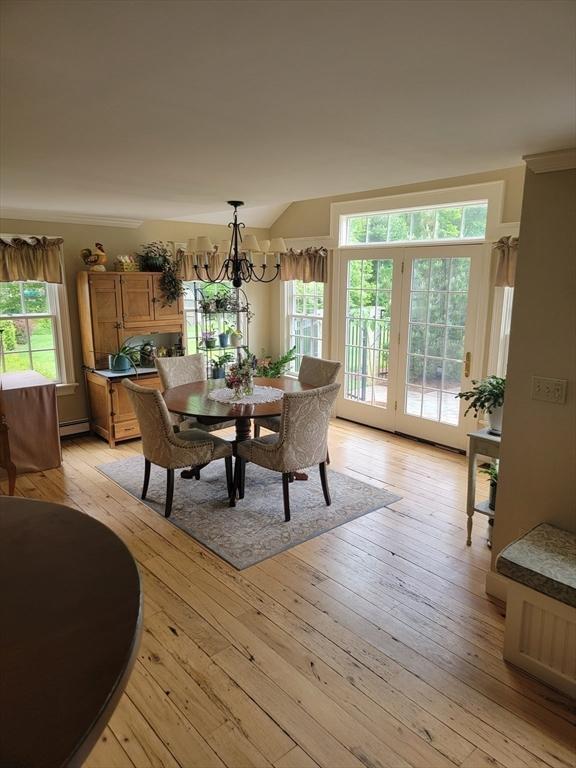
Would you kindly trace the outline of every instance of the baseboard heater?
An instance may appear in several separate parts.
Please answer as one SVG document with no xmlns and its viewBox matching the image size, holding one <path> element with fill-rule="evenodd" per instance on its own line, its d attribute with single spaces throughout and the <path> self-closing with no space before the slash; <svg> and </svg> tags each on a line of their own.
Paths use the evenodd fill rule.
<svg viewBox="0 0 576 768">
<path fill-rule="evenodd" d="M 59 425 L 59 433 L 60 437 L 64 437 L 73 436 L 90 432 L 89 420 L 85 419 L 62 422 Z"/>
</svg>

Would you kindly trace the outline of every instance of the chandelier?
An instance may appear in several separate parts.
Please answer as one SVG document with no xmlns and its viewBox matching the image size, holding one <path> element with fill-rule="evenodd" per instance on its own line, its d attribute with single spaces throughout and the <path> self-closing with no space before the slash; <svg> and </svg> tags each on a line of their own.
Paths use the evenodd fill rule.
<svg viewBox="0 0 576 768">
<path fill-rule="evenodd" d="M 238 220 L 237 209 L 245 203 L 241 201 L 227 201 L 234 208 L 233 221 L 227 225 L 232 229 L 231 241 L 223 240 L 217 246 L 213 245 L 209 237 L 203 236 L 188 241 L 188 253 L 193 256 L 193 267 L 198 280 L 205 283 L 231 282 L 235 288 L 240 288 L 243 283 L 254 282 L 269 283 L 280 276 L 280 256 L 287 251 L 284 240 L 280 238 L 258 242 L 254 235 L 246 234 L 243 239 L 241 231 L 246 225 Z M 211 264 L 212 257 L 228 252 L 218 271 Z M 275 262 L 271 265 L 267 264 L 269 255 Z M 254 264 L 255 256 L 259 258 L 260 264 Z"/>
</svg>

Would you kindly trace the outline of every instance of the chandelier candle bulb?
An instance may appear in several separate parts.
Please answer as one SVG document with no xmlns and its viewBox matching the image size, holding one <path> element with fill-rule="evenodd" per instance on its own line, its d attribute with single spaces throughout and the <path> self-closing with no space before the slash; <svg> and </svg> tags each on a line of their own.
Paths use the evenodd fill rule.
<svg viewBox="0 0 576 768">
<path fill-rule="evenodd" d="M 264 271 L 267 266 L 267 255 L 269 251 L 270 247 L 270 240 L 261 240 L 260 243 L 260 247 L 262 254 L 262 267 Z"/>
</svg>

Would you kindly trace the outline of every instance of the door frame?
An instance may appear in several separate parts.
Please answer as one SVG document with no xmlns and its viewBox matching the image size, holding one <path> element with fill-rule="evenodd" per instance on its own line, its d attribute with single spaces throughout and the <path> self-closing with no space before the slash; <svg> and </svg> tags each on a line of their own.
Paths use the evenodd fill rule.
<svg viewBox="0 0 576 768">
<path fill-rule="evenodd" d="M 476 329 L 474 345 L 472 351 L 471 378 L 480 378 L 485 370 L 488 330 L 487 323 L 490 304 L 490 244 L 501 237 L 507 225 L 502 225 L 502 216 L 504 193 L 504 180 L 466 186 L 437 189 L 398 195 L 332 203 L 330 207 L 330 232 L 333 245 L 332 261 L 329 279 L 331 283 L 330 341 L 329 348 L 332 359 L 337 359 L 345 340 L 341 335 L 346 332 L 342 320 L 345 309 L 342 287 L 346 278 L 347 250 L 362 251 L 368 259 L 371 252 L 402 248 L 423 248 L 440 245 L 444 246 L 477 244 L 484 246 L 484 254 L 480 264 L 479 285 L 476 308 Z M 339 244 L 344 235 L 343 228 L 344 217 L 353 214 L 385 212 L 390 210 L 465 203 L 481 199 L 488 201 L 487 220 L 485 238 L 454 243 L 446 242 L 388 244 L 347 246 Z M 336 416 L 347 418 L 342 412 L 340 397 L 336 404 Z M 465 417 L 471 430 L 476 425 L 470 422 L 470 417 Z M 518 225 L 512 224 L 508 227 L 512 230 Z M 377 427 L 372 418 L 370 424 Z"/>
</svg>

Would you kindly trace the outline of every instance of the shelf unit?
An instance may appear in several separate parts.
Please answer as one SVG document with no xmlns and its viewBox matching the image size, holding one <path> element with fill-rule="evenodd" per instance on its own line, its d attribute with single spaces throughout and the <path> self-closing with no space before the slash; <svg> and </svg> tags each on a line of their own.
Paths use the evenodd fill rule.
<svg viewBox="0 0 576 768">
<path fill-rule="evenodd" d="M 490 433 L 489 429 L 484 429 L 469 433 L 468 466 L 468 479 L 466 508 L 467 518 L 467 545 L 471 546 L 471 534 L 474 514 L 479 513 L 487 516 L 489 524 L 488 535 L 488 546 L 491 547 L 491 538 L 495 512 L 489 508 L 488 501 L 476 501 L 476 477 L 478 456 L 490 457 L 495 460 L 499 460 L 501 437 Z"/>
<path fill-rule="evenodd" d="M 212 362 L 225 353 L 233 355 L 236 361 L 240 360 L 241 351 L 247 351 L 249 347 L 249 328 L 251 316 L 250 306 L 245 292 L 241 289 L 228 288 L 224 296 L 224 289 L 219 292 L 223 295 L 213 297 L 209 295 L 207 290 L 196 286 L 194 290 L 194 305 L 196 336 L 196 349 L 205 355 L 206 373 L 208 378 L 212 378 Z M 219 334 L 223 333 L 227 326 L 239 330 L 242 335 L 242 343 L 239 347 L 231 345 L 221 346 L 219 342 Z M 211 331 L 215 333 L 216 343 L 215 347 L 206 347 L 204 335 Z"/>
</svg>

